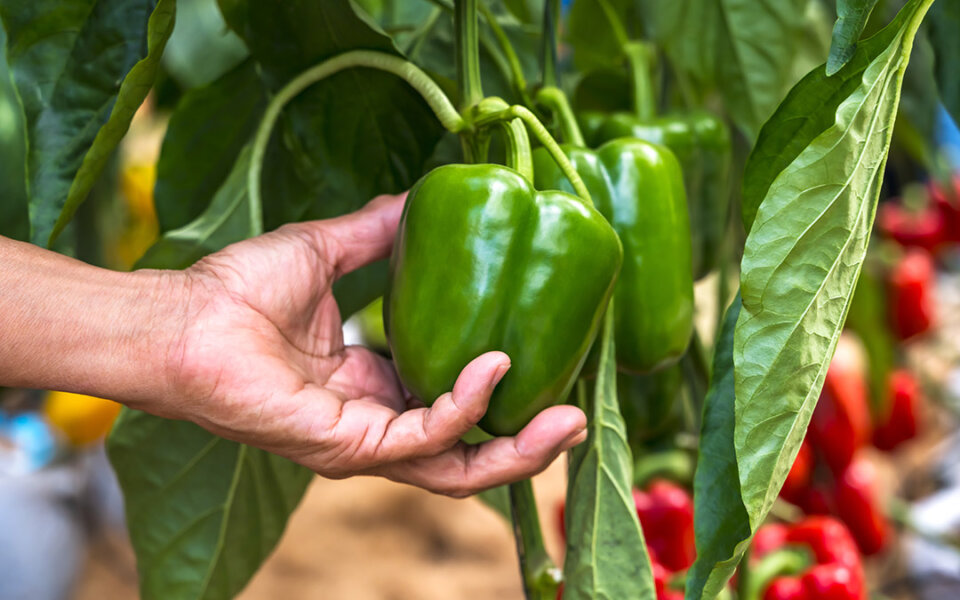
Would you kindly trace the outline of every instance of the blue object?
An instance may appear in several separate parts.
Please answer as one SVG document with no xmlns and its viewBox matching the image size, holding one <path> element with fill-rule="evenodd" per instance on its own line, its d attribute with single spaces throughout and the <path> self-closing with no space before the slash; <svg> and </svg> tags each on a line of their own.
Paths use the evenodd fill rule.
<svg viewBox="0 0 960 600">
<path fill-rule="evenodd" d="M 953 169 L 960 170 L 960 130 L 944 107 L 940 105 L 937 117 L 937 126 L 935 135 L 937 145 L 941 148 L 948 159 Z"/>
</svg>

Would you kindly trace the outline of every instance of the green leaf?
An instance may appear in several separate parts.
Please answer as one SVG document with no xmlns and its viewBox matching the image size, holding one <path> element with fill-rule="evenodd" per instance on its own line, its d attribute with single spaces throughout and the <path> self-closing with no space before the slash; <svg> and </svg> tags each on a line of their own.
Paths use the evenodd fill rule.
<svg viewBox="0 0 960 600">
<path fill-rule="evenodd" d="M 960 122 L 960 71 L 957 67 L 960 61 L 960 4 L 956 0 L 942 0 L 933 5 L 930 18 L 928 19 L 930 39 L 935 51 L 935 71 L 941 100 L 956 124 Z"/>
<path fill-rule="evenodd" d="M 154 196 L 160 229 L 166 231 L 186 225 L 203 211 L 232 168 L 242 148 L 252 136 L 266 104 L 265 92 L 251 60 L 247 61 L 208 86 L 192 90 L 183 96 L 171 118 L 164 139 L 157 167 L 157 179 Z"/>
<path fill-rule="evenodd" d="M 165 233 L 159 241 L 153 245 L 137 263 L 136 268 L 184 269 L 206 255 L 222 248 L 231 243 L 261 234 L 258 221 L 252 213 L 247 192 L 247 175 L 251 151 L 248 145 L 243 150 L 227 179 L 216 193 L 207 209 L 193 221 L 183 227 Z"/>
<path fill-rule="evenodd" d="M 573 50 L 573 61 L 578 70 L 583 71 L 610 68 L 612 64 L 621 63 L 623 56 L 622 45 L 624 41 L 640 38 L 643 34 L 632 26 L 641 22 L 636 13 L 636 3 L 631 0 L 575 0 L 570 7 L 566 25 L 566 39 Z"/>
<path fill-rule="evenodd" d="M 762 123 L 773 113 L 784 94 L 793 82 L 791 66 L 797 51 L 806 8 L 805 0 L 653 0 L 645 4 L 649 9 L 646 17 L 651 23 L 656 40 L 662 45 L 673 66 L 700 89 L 707 90 L 715 89 L 721 93 L 734 121 L 750 140 L 754 140 Z"/>
<path fill-rule="evenodd" d="M 829 57 L 826 64 L 826 72 L 828 76 L 836 73 L 853 57 L 859 38 L 865 27 L 877 0 L 837 0 L 837 12 L 838 16 L 834 26 Z"/>
<path fill-rule="evenodd" d="M 178 18 L 163 55 L 163 66 L 176 82 L 185 88 L 190 89 L 210 84 L 234 68 L 248 56 L 248 51 L 236 34 L 227 28 L 220 11 L 216 0 L 178 0 Z"/>
<path fill-rule="evenodd" d="M 31 241 L 46 246 L 56 238 L 85 198 L 110 155 L 126 131 L 133 116 L 153 84 L 161 54 L 174 25 L 175 0 L 144 1 L 124 0 L 1 0 L 0 15 L 8 35 L 8 59 L 25 114 L 28 142 L 28 189 L 30 201 Z"/>
<path fill-rule="evenodd" d="M 632 493 L 632 459 L 626 436 L 625 425 L 619 411 L 616 388 L 616 373 L 613 328 L 613 305 L 607 309 L 602 337 L 600 365 L 593 398 L 581 398 L 588 418 L 588 438 L 584 443 L 573 448 L 570 454 L 569 477 L 566 506 L 567 547 L 564 568 L 564 598 L 568 600 L 591 599 L 621 600 L 626 598 L 654 600 L 656 596 L 653 584 L 652 568 L 638 519 Z M 578 388 L 587 385 L 580 381 Z"/>
<path fill-rule="evenodd" d="M 192 423 L 168 420 L 124 408 L 107 443 L 110 458 L 124 492 L 130 537 L 137 555 L 141 597 L 145 600 L 208 600 L 233 598 L 240 592 L 265 558 L 271 553 L 313 475 L 312 471 L 266 452 L 219 438 Z"/>
<path fill-rule="evenodd" d="M 823 121 L 822 111 L 829 111 L 831 124 L 808 140 L 770 184 L 746 242 L 741 275 L 742 310 L 736 328 L 734 346 L 736 405 L 735 443 L 743 502 L 753 531 L 760 525 L 776 498 L 804 436 L 847 313 L 867 247 L 899 99 L 900 88 L 917 29 L 932 0 L 911 0 L 888 27 L 859 46 L 853 59 L 832 79 L 813 73 L 797 85 L 787 102 L 765 126 L 757 149 L 778 140 L 782 150 L 796 141 L 783 133 L 794 130 L 800 106 L 807 121 Z M 836 107 L 836 81 L 850 81 Z M 753 168 L 768 168 L 763 162 L 754 162 Z"/>
<path fill-rule="evenodd" d="M 686 600 L 712 599 L 716 597 L 733 574 L 752 537 L 749 518 L 742 502 L 734 440 L 735 422 L 734 368 L 733 359 L 734 331 L 741 307 L 739 294 L 727 311 L 715 352 L 710 389 L 705 400 L 698 453 L 697 467 L 694 481 L 695 523 L 697 558 L 690 570 L 686 586 Z"/>
</svg>

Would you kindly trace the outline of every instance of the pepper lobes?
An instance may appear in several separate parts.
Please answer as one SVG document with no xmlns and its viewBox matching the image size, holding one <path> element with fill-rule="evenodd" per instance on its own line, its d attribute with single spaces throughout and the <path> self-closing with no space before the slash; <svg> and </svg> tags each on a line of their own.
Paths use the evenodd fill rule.
<svg viewBox="0 0 960 600">
<path fill-rule="evenodd" d="M 691 266 L 690 228 L 680 166 L 672 152 L 665 147 L 638 139 L 619 139 L 607 143 L 595 151 L 566 145 L 562 148 L 582 178 L 598 209 L 610 222 L 623 244 L 624 261 L 615 293 L 615 329 L 618 367 L 624 372 L 647 373 L 664 368 L 678 361 L 687 347 L 693 330 L 693 280 Z M 571 186 L 544 148 L 538 148 L 533 154 L 535 181 L 538 188 L 570 190 Z"/>
<path fill-rule="evenodd" d="M 719 247 L 725 234 L 730 204 L 731 139 L 729 130 L 723 120 L 706 111 L 695 111 L 684 114 L 645 119 L 630 113 L 614 113 L 598 123 L 588 114 L 581 115 L 581 123 L 593 119 L 592 128 L 596 130 L 588 139 L 594 146 L 618 138 L 637 138 L 665 146 L 675 154 L 681 166 L 692 233 L 691 240 L 693 273 L 697 280 L 716 267 Z"/>
<path fill-rule="evenodd" d="M 452 387 L 461 369 L 477 355 L 497 349 L 508 354 L 513 365 L 495 389 L 480 427 L 492 435 L 514 435 L 540 411 L 565 399 L 593 342 L 619 272 L 623 254 L 617 235 L 601 214 L 578 198 L 564 192 L 539 192 L 517 171 L 498 165 L 444 165 L 423 176 L 408 195 L 393 249 L 384 306 L 384 320 L 390 347 L 400 379 L 409 391 L 429 404 Z"/>
</svg>

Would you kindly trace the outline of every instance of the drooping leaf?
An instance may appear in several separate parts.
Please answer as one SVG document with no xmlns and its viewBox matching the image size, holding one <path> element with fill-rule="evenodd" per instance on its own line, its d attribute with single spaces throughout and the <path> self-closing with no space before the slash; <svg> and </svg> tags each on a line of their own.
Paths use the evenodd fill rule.
<svg viewBox="0 0 960 600">
<path fill-rule="evenodd" d="M 131 120 L 153 83 L 161 55 L 174 23 L 175 0 L 3 0 L 0 4 L 0 15 L 8 35 L 7 56 L 24 110 L 28 143 L 28 190 L 30 202 L 31 241 L 46 246 L 54 240 L 84 200 L 108 158 L 128 128 Z"/>
<path fill-rule="evenodd" d="M 930 38 L 935 52 L 935 71 L 941 100 L 956 124 L 960 122 L 960 70 L 956 69 L 960 61 L 960 35 L 960 2 L 942 0 L 933 4 L 928 22 Z"/>
<path fill-rule="evenodd" d="M 826 65 L 826 75 L 833 75 L 851 59 L 856 49 L 857 42 L 865 27 L 877 0 L 837 0 L 837 18 L 833 30 L 830 52 Z"/>
<path fill-rule="evenodd" d="M 262 84 L 251 61 L 247 61 L 208 86 L 192 90 L 183 96 L 171 118 L 164 139 L 158 163 L 154 199 L 161 231 L 166 231 L 186 225 L 205 209 L 233 166 L 242 148 L 251 138 L 266 104 L 266 99 Z"/>
<path fill-rule="evenodd" d="M 246 184 L 246 179 L 250 158 L 249 146 L 242 151 L 229 175 L 201 215 L 183 227 L 167 232 L 146 253 L 137 263 L 136 268 L 185 269 L 204 256 L 220 249 L 231 243 L 260 234 L 259 221 L 252 214 Z"/>
<path fill-rule="evenodd" d="M 652 569 L 632 496 L 632 459 L 626 436 L 626 428 L 618 408 L 612 307 L 607 312 L 602 336 L 600 365 L 594 393 L 585 399 L 584 409 L 588 417 L 588 439 L 571 451 L 566 506 L 567 549 L 564 565 L 564 598 L 568 600 L 593 599 L 619 600 L 627 598 L 653 600 L 656 596 L 653 586 Z"/>
<path fill-rule="evenodd" d="M 274 548 L 313 475 L 310 470 L 266 452 L 219 438 L 192 423 L 169 420 L 124 408 L 109 438 L 108 453 L 124 493 L 128 526 L 137 557 L 141 597 L 145 600 L 227 600 L 236 596 Z"/>
<path fill-rule="evenodd" d="M 735 331 L 734 348 L 736 404 L 735 443 L 743 503 L 754 531 L 760 525 L 776 498 L 805 433 L 847 313 L 868 242 L 899 99 L 900 88 L 917 29 L 932 0 L 910 0 L 888 27 L 859 46 L 852 60 L 832 79 L 813 72 L 796 86 L 787 101 L 765 126 L 757 150 L 774 142 L 789 148 L 798 142 L 785 132 L 796 132 L 795 121 L 802 105 L 811 121 L 829 122 L 825 128 L 808 136 L 790 160 L 769 184 L 746 242 L 741 275 L 742 308 Z M 753 168 L 771 168 L 762 161 L 753 163 Z M 842 99 L 823 102 L 841 92 Z M 822 110 L 832 112 L 830 119 L 823 118 Z M 838 93 L 835 81 L 843 82 Z"/>
<path fill-rule="evenodd" d="M 734 121 L 749 139 L 754 140 L 760 127 L 773 112 L 793 82 L 791 66 L 799 40 L 797 28 L 802 24 L 806 7 L 805 0 L 652 0 L 643 4 L 648 8 L 644 18 L 650 22 L 655 38 L 663 47 L 672 65 L 698 88 L 705 90 L 715 89 L 721 93 Z"/>
<path fill-rule="evenodd" d="M 686 600 L 714 599 L 732 575 L 748 545 L 751 537 L 750 521 L 742 502 L 734 440 L 735 422 L 734 370 L 733 359 L 734 330 L 740 311 L 740 299 L 739 294 L 727 311 L 714 356 L 711 386 L 705 401 L 694 484 L 695 518 L 695 530 L 697 545 L 697 558 L 690 570 L 686 586 Z"/>
</svg>

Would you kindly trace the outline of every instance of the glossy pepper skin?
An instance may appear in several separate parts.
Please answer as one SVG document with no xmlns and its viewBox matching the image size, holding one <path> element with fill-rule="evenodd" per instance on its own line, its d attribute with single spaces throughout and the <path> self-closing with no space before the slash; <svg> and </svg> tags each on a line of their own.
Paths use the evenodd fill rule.
<svg viewBox="0 0 960 600">
<path fill-rule="evenodd" d="M 731 140 L 729 129 L 721 119 L 706 111 L 695 111 L 687 114 L 665 116 L 646 120 L 629 113 L 613 113 L 598 124 L 593 124 L 594 132 L 585 131 L 589 145 L 597 145 L 619 138 L 634 137 L 665 146 L 676 155 L 682 169 L 692 233 L 692 265 L 695 278 L 699 279 L 715 267 L 719 248 L 725 233 L 730 205 Z M 584 113 L 581 117 L 581 123 L 596 118 Z"/>
<path fill-rule="evenodd" d="M 563 400 L 571 388 L 596 335 L 604 311 L 611 296 L 622 259 L 622 249 L 615 232 L 600 213 L 574 196 L 561 192 L 539 192 L 516 171 L 494 164 L 440 166 L 424 176 L 409 193 L 393 249 L 383 318 L 399 377 L 410 392 L 428 403 L 451 389 L 461 369 L 473 358 L 493 349 L 507 353 L 513 365 L 495 389 L 480 427 L 492 435 L 514 435 L 540 411 Z"/>
<path fill-rule="evenodd" d="M 906 340 L 930 331 L 935 321 L 935 299 L 936 273 L 933 259 L 929 253 L 923 250 L 915 248 L 909 250 L 894 267 L 890 275 L 889 286 L 889 308 L 894 332 L 900 340 Z"/>
<path fill-rule="evenodd" d="M 655 480 L 643 490 L 634 489 L 633 494 L 638 516 L 647 544 L 660 563 L 670 571 L 681 571 L 688 568 L 693 562 L 696 556 L 693 518 L 694 508 L 691 496 L 684 488 L 665 480 Z"/>
<path fill-rule="evenodd" d="M 925 402 L 921 386 L 912 373 L 903 369 L 892 371 L 888 378 L 886 410 L 878 419 L 874 426 L 873 443 L 879 450 L 891 451 L 903 443 L 916 437 L 920 428 Z"/>
<path fill-rule="evenodd" d="M 691 269 L 690 229 L 680 167 L 672 153 L 664 147 L 636 139 L 621 139 L 607 143 L 595 151 L 569 146 L 562 146 L 587 187 L 597 208 L 610 222 L 623 244 L 624 259 L 615 293 L 615 330 L 618 366 L 621 370 L 634 373 L 646 373 L 664 368 L 678 361 L 687 347 L 693 329 L 693 281 Z M 539 189 L 571 190 L 570 184 L 545 150 L 540 148 L 533 152 L 535 183 Z"/>
<path fill-rule="evenodd" d="M 809 517 L 792 526 L 777 525 L 778 529 L 774 536 L 770 536 L 771 542 L 780 541 L 780 545 L 769 543 L 762 553 L 754 546 L 752 556 L 754 560 L 783 547 L 793 547 L 804 548 L 810 552 L 813 564 L 800 573 L 785 574 L 770 581 L 763 595 L 764 600 L 866 600 L 865 580 L 860 557 L 856 544 L 845 526 L 835 519 L 828 517 Z M 756 533 L 758 537 L 770 526 L 764 526 Z"/>
</svg>

